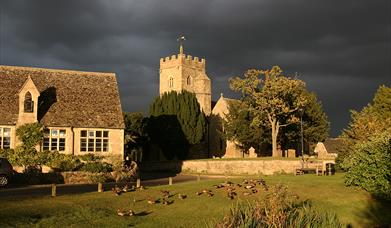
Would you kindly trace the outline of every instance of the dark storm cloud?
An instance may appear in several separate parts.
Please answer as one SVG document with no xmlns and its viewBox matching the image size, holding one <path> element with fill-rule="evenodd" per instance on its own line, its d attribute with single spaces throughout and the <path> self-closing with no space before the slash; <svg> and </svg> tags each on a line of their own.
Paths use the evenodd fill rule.
<svg viewBox="0 0 391 228">
<path fill-rule="evenodd" d="M 349 108 L 359 109 L 368 103 L 377 87 L 381 84 L 390 85 L 390 69 L 391 9 L 389 1 L 303 1 L 262 1 L 256 0 L 242 1 L 230 0 L 198 1 L 165 0 L 127 1 L 62 1 L 2 1 L 0 23 L 0 60 L 2 64 L 117 72 L 123 108 L 128 111 L 147 111 L 148 104 L 158 93 L 158 66 L 160 57 L 168 56 L 177 52 L 176 36 L 182 32 L 189 38 L 185 45 L 185 52 L 194 56 L 205 57 L 207 61 L 207 69 L 213 85 L 213 96 L 216 100 L 221 92 L 230 96 L 236 96 L 229 88 L 227 78 L 238 75 L 248 68 L 279 65 L 289 74 L 299 73 L 301 79 L 305 80 L 309 88 L 317 93 L 332 123 L 332 135 L 338 134 L 340 129 L 346 126 L 349 118 Z"/>
</svg>

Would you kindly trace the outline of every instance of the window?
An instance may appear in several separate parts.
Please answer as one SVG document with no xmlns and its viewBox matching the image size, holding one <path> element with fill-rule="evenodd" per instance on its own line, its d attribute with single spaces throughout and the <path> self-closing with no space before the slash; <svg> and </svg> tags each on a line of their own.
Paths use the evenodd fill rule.
<svg viewBox="0 0 391 228">
<path fill-rule="evenodd" d="M 187 78 L 187 85 L 191 85 L 192 83 L 192 78 L 193 77 L 189 76 Z"/>
<path fill-rule="evenodd" d="M 34 106 L 33 104 L 32 97 L 30 92 L 27 92 L 24 99 L 24 112 L 32 113 L 33 111 L 33 106 Z"/>
<path fill-rule="evenodd" d="M 175 87 L 174 86 L 174 80 L 171 76 L 169 79 L 169 88 Z"/>
<path fill-rule="evenodd" d="M 11 141 L 11 128 L 4 128 L 0 127 L 0 148 L 3 149 L 10 149 Z"/>
<path fill-rule="evenodd" d="M 107 131 L 95 130 L 82 130 L 80 136 L 80 151 L 83 152 L 106 152 L 108 151 L 109 139 L 109 132 Z"/>
<path fill-rule="evenodd" d="M 43 146 L 43 150 L 60 151 L 65 151 L 66 135 L 66 130 L 64 129 L 45 129 L 44 132 Z"/>
</svg>

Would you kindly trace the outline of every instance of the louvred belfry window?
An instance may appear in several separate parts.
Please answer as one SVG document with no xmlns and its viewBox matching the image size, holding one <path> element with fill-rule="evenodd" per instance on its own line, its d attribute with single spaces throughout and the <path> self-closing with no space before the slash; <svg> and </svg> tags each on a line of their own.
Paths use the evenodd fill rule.
<svg viewBox="0 0 391 228">
<path fill-rule="evenodd" d="M 34 106 L 33 104 L 32 97 L 30 92 L 27 92 L 24 99 L 24 112 L 32 113 L 33 111 L 33 106 Z"/>
</svg>

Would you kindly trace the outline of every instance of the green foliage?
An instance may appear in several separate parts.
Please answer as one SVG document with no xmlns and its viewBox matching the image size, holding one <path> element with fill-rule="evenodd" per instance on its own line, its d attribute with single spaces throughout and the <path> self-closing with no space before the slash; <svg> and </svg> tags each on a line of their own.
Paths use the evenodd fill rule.
<svg viewBox="0 0 391 228">
<path fill-rule="evenodd" d="M 330 128 L 330 124 L 321 104 L 317 99 L 316 94 L 306 91 L 304 94 L 308 102 L 306 106 L 304 107 L 302 116 L 303 128 L 303 136 L 304 142 L 311 144 L 315 144 L 323 141 L 328 137 L 328 133 Z M 281 140 L 280 140 L 283 147 L 284 145 L 293 144 L 298 145 L 301 139 L 301 130 L 300 121 L 295 123 L 291 124 L 282 129 Z"/>
<path fill-rule="evenodd" d="M 45 165 L 46 165 L 52 168 L 53 170 L 62 172 L 67 171 L 75 171 L 79 169 L 82 165 L 82 163 L 78 157 L 73 155 L 67 154 L 62 154 L 56 151 L 45 151 L 46 154 L 47 152 L 47 156 Z"/>
<path fill-rule="evenodd" d="M 391 134 L 385 132 L 379 135 L 375 135 L 368 141 L 355 144 L 354 148 L 354 152 L 344 159 L 342 166 L 347 172 L 345 176 L 345 183 L 348 185 L 352 185 L 359 186 L 376 196 L 391 199 Z"/>
<path fill-rule="evenodd" d="M 206 131 L 206 121 L 204 113 L 200 110 L 200 106 L 196 98 L 195 94 L 185 91 L 178 93 L 176 91 L 172 91 L 156 98 L 150 107 L 150 117 L 148 120 L 147 129 L 148 135 L 154 143 L 161 148 L 166 158 L 171 159 L 175 157 L 182 159 L 187 157 L 189 145 L 194 145 L 199 143 L 202 141 Z"/>
<path fill-rule="evenodd" d="M 359 112 L 355 111 L 351 111 L 351 120 L 348 127 L 344 129 L 340 137 L 342 140 L 343 144 L 339 150 L 337 161 L 338 165 L 339 164 L 354 151 L 355 145 L 366 141 L 374 135 L 380 134 L 383 132 L 387 132 L 391 135 L 391 88 L 384 86 L 380 86 L 376 93 L 372 102 L 365 107 Z"/>
<path fill-rule="evenodd" d="M 226 138 L 233 141 L 238 142 L 238 147 L 245 151 L 252 147 L 256 149 L 260 148 L 264 143 L 271 143 L 270 134 L 269 130 L 265 127 L 259 126 L 255 126 L 251 124 L 253 120 L 253 116 L 247 104 L 243 102 L 237 101 L 229 102 L 228 111 L 226 115 L 226 120 L 223 121 L 224 133 Z"/>
<path fill-rule="evenodd" d="M 267 193 L 265 197 L 253 203 L 248 202 L 247 204 L 238 204 L 234 207 L 230 209 L 230 213 L 221 222 L 217 223 L 216 227 L 232 228 L 243 227 L 313 227 L 343 227 L 335 214 L 319 211 L 314 208 L 307 202 L 299 202 L 288 192 L 286 187 L 279 185 L 272 187 Z"/>
<path fill-rule="evenodd" d="M 243 101 L 248 105 L 253 117 L 250 124 L 259 127 L 264 127 L 268 126 L 271 132 L 271 137 L 273 152 L 273 156 L 279 156 L 277 148 L 277 140 L 281 141 L 284 139 L 279 139 L 280 128 L 292 125 L 297 125 L 292 129 L 285 130 L 285 138 L 289 140 L 293 138 L 297 138 L 297 127 L 300 122 L 300 117 L 304 112 L 308 125 L 307 132 L 309 141 L 326 138 L 328 130 L 328 123 L 325 114 L 321 109 L 321 105 L 317 101 L 315 95 L 308 92 L 303 81 L 295 78 L 290 78 L 283 75 L 281 70 L 278 66 L 274 66 L 271 70 L 249 70 L 244 74 L 242 78 L 238 77 L 230 79 L 230 86 L 232 90 L 242 92 L 243 96 Z"/>
<path fill-rule="evenodd" d="M 146 135 L 145 129 L 147 122 L 148 118 L 145 118 L 141 112 L 132 112 L 130 113 L 124 113 L 125 127 L 125 148 L 126 156 L 133 160 L 136 159 L 136 161 L 142 161 L 142 154 L 144 149 L 148 144 L 148 138 Z"/>
<path fill-rule="evenodd" d="M 113 166 L 105 162 L 87 162 L 89 163 L 84 163 L 80 170 L 80 171 L 84 171 L 94 173 L 105 173 L 113 171 L 112 167 Z"/>
<path fill-rule="evenodd" d="M 22 143 L 22 147 L 28 149 L 34 148 L 37 144 L 41 142 L 43 138 L 43 128 L 42 124 L 38 123 L 28 123 L 30 124 L 25 124 L 17 128 L 16 133 L 19 139 Z"/>
</svg>

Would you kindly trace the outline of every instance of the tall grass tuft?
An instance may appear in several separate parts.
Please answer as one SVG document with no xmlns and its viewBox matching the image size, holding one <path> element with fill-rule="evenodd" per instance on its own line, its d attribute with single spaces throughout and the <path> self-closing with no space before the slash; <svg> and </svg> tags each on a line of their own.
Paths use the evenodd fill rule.
<svg viewBox="0 0 391 228">
<path fill-rule="evenodd" d="M 254 203 L 239 203 L 230 209 L 229 214 L 225 216 L 222 220 L 216 224 L 216 228 L 246 228 L 269 227 L 273 228 L 288 227 L 342 227 L 342 226 L 335 214 L 316 210 L 309 202 L 303 201 L 298 201 L 295 196 L 289 193 L 286 186 L 281 185 L 271 186 L 265 197 L 258 200 Z"/>
</svg>

